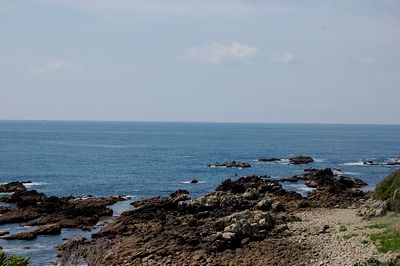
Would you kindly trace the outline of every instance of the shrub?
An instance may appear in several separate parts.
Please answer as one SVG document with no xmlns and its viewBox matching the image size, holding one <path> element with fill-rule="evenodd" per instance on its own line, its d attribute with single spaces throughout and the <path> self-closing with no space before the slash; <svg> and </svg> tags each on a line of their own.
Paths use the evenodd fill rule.
<svg viewBox="0 0 400 266">
<path fill-rule="evenodd" d="M 29 265 L 30 261 L 30 259 L 25 257 L 19 256 L 7 256 L 4 252 L 0 252 L 0 266 L 25 266 Z"/>
<path fill-rule="evenodd" d="M 398 169 L 386 177 L 379 183 L 374 192 L 373 196 L 374 198 L 379 200 L 386 201 L 389 203 L 389 208 L 394 211 L 400 211 L 400 169 Z"/>
</svg>

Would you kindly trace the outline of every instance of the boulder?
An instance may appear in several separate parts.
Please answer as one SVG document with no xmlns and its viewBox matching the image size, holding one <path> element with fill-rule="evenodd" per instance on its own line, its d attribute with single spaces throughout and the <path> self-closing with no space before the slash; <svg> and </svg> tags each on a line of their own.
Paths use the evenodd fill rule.
<svg viewBox="0 0 400 266">
<path fill-rule="evenodd" d="M 296 164 L 294 165 L 302 164 L 306 164 L 314 162 L 313 158 L 308 156 L 295 156 L 297 157 L 293 157 L 289 159 L 290 164 Z"/>
<path fill-rule="evenodd" d="M 9 183 L 0 185 L 0 193 L 12 193 L 18 191 L 25 191 L 27 190 L 23 183 L 21 182 L 11 182 Z"/>
<path fill-rule="evenodd" d="M 45 194 L 37 192 L 36 190 L 31 190 L 27 191 L 21 190 L 14 193 L 8 198 L 7 202 L 10 203 L 17 203 L 17 205 L 21 207 L 24 206 L 36 205 L 39 201 L 40 202 L 46 201 L 47 197 Z"/>
</svg>

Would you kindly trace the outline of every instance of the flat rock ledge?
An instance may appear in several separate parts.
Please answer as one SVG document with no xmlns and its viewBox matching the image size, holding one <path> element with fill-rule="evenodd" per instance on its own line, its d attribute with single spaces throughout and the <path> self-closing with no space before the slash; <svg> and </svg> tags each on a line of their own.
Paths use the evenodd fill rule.
<svg viewBox="0 0 400 266">
<path fill-rule="evenodd" d="M 88 230 L 104 217 L 112 216 L 113 210 L 107 206 L 126 199 L 122 196 L 102 197 L 88 197 L 80 198 L 71 196 L 65 197 L 48 196 L 35 190 L 28 190 L 21 187 L 22 182 L 12 182 L 2 186 L 10 188 L 8 191 L 15 191 L 9 196 L 0 198 L 0 202 L 10 203 L 14 203 L 16 207 L 0 206 L 0 225 L 15 223 L 22 223 L 27 226 L 35 226 L 35 229 L 29 231 L 11 235 L 7 232 L 1 232 L 2 239 L 10 240 L 14 239 L 29 240 L 34 239 L 39 235 L 44 235 L 59 234 L 62 228 L 79 228 L 84 230 Z"/>
</svg>

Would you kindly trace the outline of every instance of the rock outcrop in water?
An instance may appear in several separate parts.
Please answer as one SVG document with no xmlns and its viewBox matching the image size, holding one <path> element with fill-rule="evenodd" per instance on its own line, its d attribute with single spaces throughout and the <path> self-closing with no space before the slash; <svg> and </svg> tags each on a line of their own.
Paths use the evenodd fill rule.
<svg viewBox="0 0 400 266">
<path fill-rule="evenodd" d="M 208 167 L 221 167 L 234 168 L 232 167 L 239 168 L 248 168 L 252 166 L 248 163 L 244 162 L 231 161 L 233 162 L 229 162 L 221 163 L 217 162 L 212 164 L 209 164 Z"/>
<path fill-rule="evenodd" d="M 263 162 L 276 162 L 281 161 L 281 159 L 273 157 L 271 158 L 264 158 L 258 159 L 258 161 Z"/>
<path fill-rule="evenodd" d="M 314 162 L 314 159 L 312 157 L 306 156 L 295 156 L 297 157 L 293 157 L 289 159 L 290 164 L 296 164 L 294 165 L 304 164 L 308 164 Z"/>
<path fill-rule="evenodd" d="M 18 191 L 23 191 L 28 190 L 22 182 L 11 182 L 9 183 L 0 185 L 0 193 L 12 193 Z"/>
<path fill-rule="evenodd" d="M 0 202 L 15 203 L 17 207 L 10 207 L 0 206 L 0 224 L 20 223 L 24 223 L 29 226 L 39 226 L 38 228 L 28 232 L 3 237 L 3 239 L 33 239 L 38 235 L 59 233 L 62 228 L 69 228 L 74 227 L 86 230 L 97 223 L 101 217 L 112 216 L 112 211 L 108 206 L 125 199 L 122 197 L 101 197 L 97 198 L 93 197 L 85 198 L 47 196 L 34 190 L 25 190 L 21 189 L 6 197 L 0 198 Z"/>
<path fill-rule="evenodd" d="M 259 176 L 242 177 L 235 181 L 228 179 L 221 183 L 214 192 L 193 200 L 186 191 L 182 190 L 172 193 L 170 197 L 157 197 L 133 203 L 136 209 L 124 213 L 101 231 L 92 235 L 93 239 L 89 241 L 67 242 L 63 247 L 61 263 L 72 264 L 79 262 L 97 263 L 106 265 L 179 264 L 209 264 L 214 265 L 227 263 L 232 253 L 240 251 L 245 255 L 250 250 L 266 247 L 271 255 L 271 264 L 281 263 L 301 252 L 296 242 L 282 245 L 269 244 L 286 232 L 286 223 L 296 220 L 295 213 L 303 208 L 323 206 L 327 206 L 329 201 L 335 202 L 334 206 L 349 206 L 363 199 L 363 193 L 356 188 L 333 178 L 328 169 L 314 175 L 319 178 L 315 192 L 310 193 L 309 198 L 303 198 L 299 193 L 286 191 L 279 183 Z M 247 264 L 259 263 L 258 253 L 254 253 L 254 258 L 245 259 Z"/>
</svg>

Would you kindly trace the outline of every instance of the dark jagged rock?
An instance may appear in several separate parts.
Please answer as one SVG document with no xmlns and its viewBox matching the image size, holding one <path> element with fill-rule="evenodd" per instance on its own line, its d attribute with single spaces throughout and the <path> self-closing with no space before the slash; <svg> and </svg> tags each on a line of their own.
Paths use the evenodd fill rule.
<svg viewBox="0 0 400 266">
<path fill-rule="evenodd" d="M 28 208 L 18 209 L 11 208 L 7 211 L 0 215 L 0 224 L 4 224 L 17 223 L 30 221 L 39 218 L 41 215 L 35 209 L 31 208 Z"/>
<path fill-rule="evenodd" d="M 8 197 L 2 198 L 2 201 L 9 203 L 16 203 L 16 208 L 4 207 L 0 207 L 0 224 L 7 224 L 12 223 L 27 222 L 26 225 L 33 226 L 45 226 L 51 224 L 56 224 L 62 228 L 75 227 L 83 229 L 87 229 L 97 223 L 101 217 L 108 216 L 112 216 L 112 211 L 108 206 L 125 199 L 123 197 L 91 198 L 59 197 L 52 196 L 48 197 L 44 194 L 40 193 L 35 190 L 18 190 Z M 18 237 L 29 239 L 32 237 L 29 232 Z M 49 231 L 37 231 L 36 233 L 41 234 L 50 233 Z M 43 230 L 47 227 L 40 227 L 39 229 Z"/>
<path fill-rule="evenodd" d="M 325 168 L 327 169 L 309 172 L 309 175 L 306 181 L 305 180 L 305 185 L 312 188 L 322 187 L 333 186 L 335 181 L 334 175 L 331 169 L 329 168 Z"/>
<path fill-rule="evenodd" d="M 308 193 L 308 201 L 311 206 L 326 207 L 347 207 L 364 199 L 366 199 L 366 194 L 362 191 L 357 189 L 362 185 L 367 184 L 359 179 L 354 179 L 347 177 L 342 177 L 336 178 L 330 168 L 316 171 L 311 173 L 305 183 L 307 186 L 315 188 L 315 190 Z"/>
<path fill-rule="evenodd" d="M 272 157 L 273 158 L 262 158 L 257 161 L 264 162 L 276 162 L 281 161 L 281 159 Z"/>
<path fill-rule="evenodd" d="M 78 227 L 76 228 L 86 229 L 96 224 L 101 217 L 112 216 L 112 209 L 106 207 L 124 199 L 121 197 L 97 198 L 85 198 L 87 199 L 72 198 L 66 197 L 68 198 L 59 198 L 58 201 L 53 197 L 50 202 L 46 202 L 47 206 L 47 208 L 42 208 L 46 205 L 39 206 L 39 210 L 46 211 L 51 210 L 53 213 L 47 213 L 39 219 L 26 224 L 28 225 L 43 225 L 57 223 L 63 228 Z"/>
<path fill-rule="evenodd" d="M 18 182 L 18 181 L 16 182 L 12 182 L 5 184 L 0 185 L 0 193 L 12 193 L 18 191 L 26 191 L 27 189 L 22 182 Z"/>
<path fill-rule="evenodd" d="M 171 197 L 176 197 L 182 195 L 189 195 L 189 192 L 188 191 L 183 189 L 180 189 L 170 194 Z"/>
<path fill-rule="evenodd" d="M 208 167 L 221 167 L 234 168 L 232 167 L 239 168 L 248 168 L 252 166 L 248 163 L 244 162 L 239 162 L 233 161 L 231 162 L 219 163 L 217 162 L 213 164 L 209 164 Z"/>
<path fill-rule="evenodd" d="M 94 247 L 101 245 L 106 250 L 112 246 L 121 247 L 129 243 L 130 250 L 135 250 L 131 255 L 130 262 L 154 254 L 162 257 L 174 254 L 178 251 L 182 252 L 203 252 L 205 257 L 212 253 L 219 252 L 229 249 L 235 249 L 267 238 L 277 222 L 291 220 L 286 215 L 285 210 L 290 210 L 297 207 L 304 199 L 299 193 L 285 191 L 280 184 L 260 176 L 250 176 L 233 180 L 229 179 L 224 181 L 214 192 L 199 198 L 191 199 L 184 190 L 172 193 L 170 197 L 157 197 L 133 203 L 136 209 L 124 213 L 111 224 L 107 226 L 101 231 L 92 235 L 92 241 L 64 250 L 64 259 L 69 260 L 75 256 L 79 256 L 80 249 L 86 252 L 92 252 Z M 113 263 L 118 264 L 123 255 L 117 253 L 112 256 Z"/>
<path fill-rule="evenodd" d="M 46 201 L 47 197 L 45 194 L 37 192 L 36 190 L 29 190 L 27 191 L 18 191 L 14 193 L 8 198 L 7 202 L 10 203 L 17 203 L 17 206 L 20 207 L 34 206 L 41 202 L 42 202 Z"/>
<path fill-rule="evenodd" d="M 313 158 L 308 156 L 295 156 L 297 157 L 293 157 L 289 159 L 289 162 L 292 164 L 306 164 L 314 162 Z"/>
<path fill-rule="evenodd" d="M 192 184 L 197 184 L 199 181 L 195 179 L 194 179 L 192 180 L 191 181 Z"/>
</svg>

